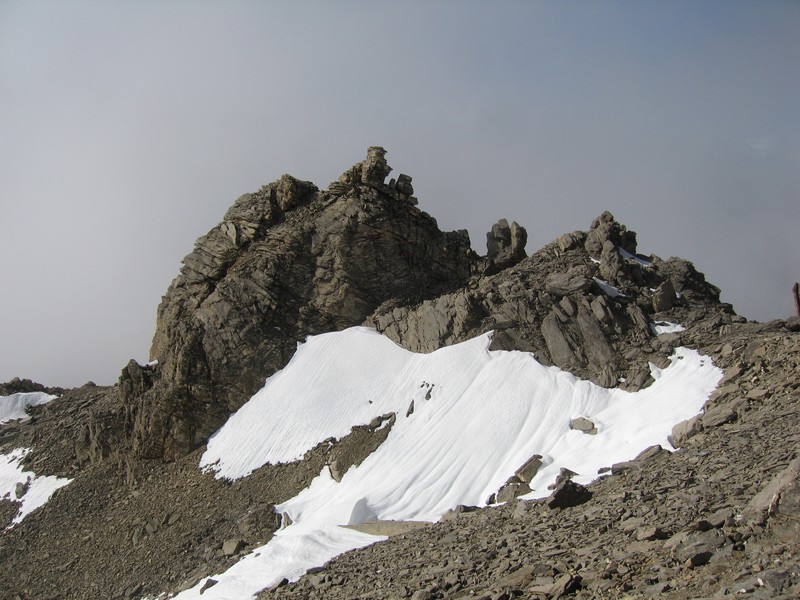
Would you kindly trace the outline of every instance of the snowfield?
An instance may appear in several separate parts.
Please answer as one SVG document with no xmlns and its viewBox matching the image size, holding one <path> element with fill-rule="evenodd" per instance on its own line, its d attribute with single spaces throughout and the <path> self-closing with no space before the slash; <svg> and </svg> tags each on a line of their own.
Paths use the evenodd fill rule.
<svg viewBox="0 0 800 600">
<path fill-rule="evenodd" d="M 0 425 L 12 420 L 25 419 L 29 418 L 27 411 L 28 406 L 36 406 L 45 404 L 57 398 L 57 396 L 48 394 L 44 392 L 32 392 L 28 393 L 17 393 L 6 396 L 0 396 Z"/>
<path fill-rule="evenodd" d="M 8 454 L 0 454 L 0 499 L 20 502 L 20 507 L 9 528 L 21 522 L 26 515 L 45 504 L 56 490 L 68 484 L 73 480 L 51 476 L 36 476 L 32 471 L 24 471 L 21 462 L 29 450 L 20 448 L 14 450 Z"/>
<path fill-rule="evenodd" d="M 535 453 L 543 456 L 543 464 L 531 483 L 529 498 L 544 497 L 562 467 L 576 472 L 575 481 L 586 484 L 597 478 L 598 469 L 633 458 L 647 446 L 658 444 L 668 448 L 671 426 L 698 413 L 723 374 L 710 360 L 687 348 L 677 348 L 666 370 L 650 366 L 655 383 L 637 393 L 599 387 L 554 367 L 544 367 L 528 352 L 490 351 L 491 333 L 429 354 L 413 354 L 367 327 L 310 337 L 281 372 L 275 374 L 210 440 L 200 464 L 219 478 L 235 479 L 247 476 L 262 465 L 296 460 L 322 440 L 345 437 L 354 426 L 368 424 L 373 418 L 395 412 L 396 421 L 384 443 L 357 467 L 353 467 L 336 483 L 326 467 L 305 491 L 275 508 L 293 522 L 223 574 L 212 576 L 219 583 L 203 591 L 203 599 L 250 599 L 259 591 L 287 577 L 291 581 L 342 552 L 385 539 L 341 527 L 376 520 L 437 521 L 443 513 L 459 504 L 484 506 L 490 496 Z M 596 436 L 569 429 L 571 418 L 586 417 L 596 424 Z M 199 598 L 203 581 L 177 598 Z"/>
<path fill-rule="evenodd" d="M 7 454 L 0 454 L 0 499 L 20 502 L 20 507 L 9 528 L 20 522 L 28 514 L 46 503 L 55 491 L 71 482 L 71 480 L 52 476 L 36 476 L 32 471 L 24 471 L 21 462 L 30 449 L 18 448 Z M 32 392 L 30 393 L 17 393 L 6 396 L 0 396 L 0 425 L 9 421 L 29 418 L 27 407 L 45 404 L 58 397 L 42 392 Z"/>
<path fill-rule="evenodd" d="M 679 324 L 673 323 L 666 321 L 658 321 L 660 322 L 651 323 L 650 327 L 652 334 L 658 336 L 664 334 L 684 332 L 686 328 Z"/>
</svg>

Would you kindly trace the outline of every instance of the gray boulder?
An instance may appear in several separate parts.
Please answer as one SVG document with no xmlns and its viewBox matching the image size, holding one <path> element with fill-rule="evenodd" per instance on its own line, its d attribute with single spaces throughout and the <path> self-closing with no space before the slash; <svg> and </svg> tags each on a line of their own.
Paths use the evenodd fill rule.
<svg viewBox="0 0 800 600">
<path fill-rule="evenodd" d="M 565 480 L 556 487 L 551 494 L 545 501 L 546 505 L 552 509 L 573 507 L 584 503 L 591 499 L 592 494 L 586 487 L 571 480 Z"/>
</svg>

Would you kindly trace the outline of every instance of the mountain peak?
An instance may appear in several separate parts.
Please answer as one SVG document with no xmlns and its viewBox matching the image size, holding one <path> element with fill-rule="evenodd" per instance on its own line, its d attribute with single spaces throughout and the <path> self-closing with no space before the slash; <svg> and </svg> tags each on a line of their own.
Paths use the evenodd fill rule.
<svg viewBox="0 0 800 600">
<path fill-rule="evenodd" d="M 417 208 L 410 177 L 403 175 L 384 184 L 390 170 L 383 147 L 370 147 L 366 158 L 349 169 L 326 191 L 320 191 L 314 184 L 285 175 L 254 193 L 241 196 L 227 212 L 222 222 L 198 240 L 160 304 L 151 356 L 159 365 L 144 377 L 133 373 L 131 365 L 123 372 L 121 390 L 133 424 L 133 447 L 141 456 L 175 458 L 204 443 L 223 421 L 261 386 L 265 378 L 286 365 L 304 336 L 359 325 L 376 309 L 387 302 L 414 304 L 463 286 L 479 265 L 465 232 L 440 232 L 434 219 Z"/>
<path fill-rule="evenodd" d="M 133 450 L 142 457 L 175 459 L 199 446 L 274 373 L 285 366 L 304 337 L 366 323 L 412 351 L 428 352 L 495 329 L 494 348 L 533 351 L 545 364 L 554 364 L 609 388 L 624 380 L 634 387 L 647 382 L 647 360 L 663 361 L 668 352 L 650 344 L 652 315 L 664 311 L 709 308 L 718 305 L 718 291 L 685 261 L 637 257 L 637 236 L 604 211 L 587 230 L 567 233 L 529 258 L 526 253 L 527 232 L 519 224 L 500 219 L 487 234 L 487 256 L 479 257 L 471 248 L 466 231 L 441 232 L 433 218 L 417 208 L 410 175 L 384 182 L 391 171 L 384 147 L 370 146 L 365 159 L 348 168 L 326 191 L 288 175 L 236 200 L 221 223 L 198 240 L 160 304 L 151 357 L 158 366 L 127 365 L 119 385 L 127 411 Z M 619 350 L 636 348 L 642 360 L 630 362 Z"/>
</svg>

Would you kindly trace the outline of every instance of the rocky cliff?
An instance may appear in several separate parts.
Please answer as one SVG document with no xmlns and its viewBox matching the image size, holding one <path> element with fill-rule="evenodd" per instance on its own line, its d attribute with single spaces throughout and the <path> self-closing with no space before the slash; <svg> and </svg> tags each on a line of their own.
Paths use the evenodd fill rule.
<svg viewBox="0 0 800 600">
<path fill-rule="evenodd" d="M 276 371 L 285 365 L 304 336 L 359 325 L 383 303 L 413 304 L 462 287 L 476 268 L 478 257 L 471 249 L 466 231 L 441 233 L 434 219 L 417 208 L 410 177 L 402 175 L 386 184 L 385 179 L 390 171 L 383 148 L 372 147 L 365 160 L 353 166 L 325 191 L 288 175 L 236 200 L 220 224 L 198 240 L 160 304 L 151 355 L 157 366 L 127 365 L 119 385 L 131 421 L 133 449 L 142 457 L 176 458 L 199 446 Z"/>
</svg>

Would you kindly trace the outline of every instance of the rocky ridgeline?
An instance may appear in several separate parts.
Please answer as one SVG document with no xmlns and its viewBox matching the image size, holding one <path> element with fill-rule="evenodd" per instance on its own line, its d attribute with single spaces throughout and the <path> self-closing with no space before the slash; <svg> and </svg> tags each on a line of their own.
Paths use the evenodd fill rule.
<svg viewBox="0 0 800 600">
<path fill-rule="evenodd" d="M 0 383 L 0 396 L 7 396 L 18 393 L 44 392 L 49 394 L 58 395 L 64 392 L 64 388 L 54 387 L 47 387 L 41 384 L 28 379 L 21 379 L 16 377 L 8 382 Z"/>
<path fill-rule="evenodd" d="M 623 381 L 625 389 L 636 390 L 650 383 L 648 361 L 664 367 L 677 339 L 674 335 L 654 336 L 651 325 L 663 319 L 687 324 L 713 316 L 721 322 L 742 322 L 729 305 L 719 303 L 719 290 L 705 281 L 689 262 L 674 257 L 665 262 L 656 257 L 636 257 L 636 234 L 618 223 L 608 211 L 595 220 L 587 232 L 578 231 L 563 235 L 528 258 L 519 258 L 495 275 L 490 267 L 472 278 L 465 287 L 415 305 L 382 307 L 371 316 L 367 323 L 412 351 L 425 352 L 465 340 L 489 330 L 495 331 L 492 349 L 532 351 L 543 364 L 553 364 L 609 388 Z M 498 238 L 495 228 L 489 235 L 489 247 Z"/>
<path fill-rule="evenodd" d="M 605 212 L 584 231 L 569 232 L 527 257 L 525 228 L 501 219 L 488 233 L 485 257 L 472 252 L 466 232 L 441 233 L 434 219 L 418 209 L 410 176 L 389 180 L 384 150 L 376 147 L 324 191 L 287 175 L 236 201 L 220 224 L 199 240 L 161 302 L 150 365 L 128 364 L 117 386 L 58 390 L 60 399 L 33 409 L 30 421 L 0 425 L 0 449 L 33 448 L 24 463 L 38 474 L 74 478 L 50 502 L 0 537 L 0 598 L 138 598 L 187 589 L 228 567 L 243 554 L 267 542 L 279 526 L 272 508 L 304 489 L 327 463 L 337 477 L 365 459 L 389 435 L 392 414 L 355 428 L 341 440 L 326 440 L 293 464 L 264 467 L 234 484 L 216 480 L 196 467 L 206 439 L 277 370 L 286 364 L 305 336 L 362 324 L 375 328 L 411 350 L 425 352 L 493 330 L 493 349 L 519 349 L 602 385 L 638 389 L 650 384 L 649 362 L 665 367 L 674 347 L 685 344 L 711 356 L 727 375 L 701 415 L 677 425 L 671 437 L 679 452 L 650 448 L 634 461 L 609 466 L 604 479 L 584 489 L 563 472 L 547 501 L 518 501 L 537 466 L 535 457 L 511 476 L 493 500 L 507 504 L 486 509 L 459 506 L 436 525 L 374 523 L 375 530 L 395 534 L 388 542 L 342 556 L 293 584 L 264 593 L 264 598 L 533 598 L 710 597 L 798 597 L 798 476 L 800 340 L 798 321 L 751 324 L 719 300 L 719 293 L 687 260 L 637 255 L 637 236 Z M 10 523 L 18 504 L 0 499 L 0 528 Z M 16 380 L 0 388 L 8 393 L 42 389 L 32 382 Z M 664 321 L 683 324 L 685 331 L 657 335 L 652 325 Z M 571 426 L 591 434 L 593 423 L 576 419 Z"/>
<path fill-rule="evenodd" d="M 161 302 L 151 354 L 158 366 L 127 365 L 120 380 L 120 392 L 127 409 L 132 448 L 140 457 L 173 459 L 197 448 L 276 371 L 286 365 L 301 340 L 310 335 L 367 323 L 412 351 L 427 352 L 495 329 L 494 348 L 533 351 L 545 364 L 554 364 L 610 388 L 623 378 L 632 390 L 648 382 L 647 360 L 663 363 L 672 348 L 666 339 L 654 340 L 649 324 L 663 312 L 682 307 L 681 320 L 698 318 L 708 310 L 733 314 L 730 308 L 718 303 L 718 292 L 687 261 L 636 258 L 636 235 L 604 212 L 587 231 L 568 233 L 527 259 L 525 251 L 527 233 L 519 224 L 500 220 L 487 235 L 487 255 L 481 259 L 470 248 L 466 231 L 441 233 L 434 219 L 417 208 L 409 175 L 383 183 L 390 170 L 382 148 L 372 147 L 365 160 L 353 166 L 325 191 L 288 175 L 236 201 L 220 224 L 200 238 Z"/>
</svg>

